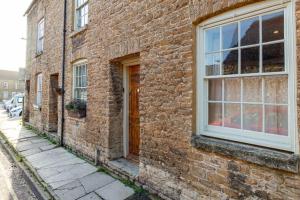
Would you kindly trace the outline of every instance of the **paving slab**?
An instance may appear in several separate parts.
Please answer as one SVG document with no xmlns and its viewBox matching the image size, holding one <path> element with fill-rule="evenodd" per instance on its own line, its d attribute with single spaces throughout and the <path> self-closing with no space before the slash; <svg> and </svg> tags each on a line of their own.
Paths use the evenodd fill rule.
<svg viewBox="0 0 300 200">
<path fill-rule="evenodd" d="M 117 180 L 115 180 L 115 179 L 110 176 L 107 175 L 103 173 L 101 173 L 97 172 L 99 173 L 94 173 L 84 177 L 80 179 L 79 180 L 82 185 L 87 193 L 89 193 L 105 186 Z"/>
<path fill-rule="evenodd" d="M 29 156 L 40 153 L 42 151 L 39 149 L 29 149 L 31 150 L 27 150 L 19 153 L 21 154 L 21 155 L 26 157 Z"/>
<path fill-rule="evenodd" d="M 24 145 L 18 145 L 17 144 L 16 149 L 21 152 L 24 151 L 32 149 L 38 149 L 44 146 L 46 146 L 50 145 L 48 141 L 43 142 L 39 143 Z"/>
<path fill-rule="evenodd" d="M 97 190 L 96 192 L 99 196 L 105 200 L 124 200 L 134 194 L 134 190 L 131 188 L 126 186 L 122 183 L 120 181 L 116 181 L 112 183 L 107 185 L 104 187 Z"/>
<path fill-rule="evenodd" d="M 77 181 L 63 186 L 54 191 L 54 192 L 60 199 L 65 200 L 75 200 L 85 195 L 86 195 L 86 193 L 83 187 L 80 183 L 80 182 Z"/>
<path fill-rule="evenodd" d="M 79 200 L 102 200 L 97 194 L 93 192 L 94 193 L 91 193 L 78 199 Z"/>
</svg>

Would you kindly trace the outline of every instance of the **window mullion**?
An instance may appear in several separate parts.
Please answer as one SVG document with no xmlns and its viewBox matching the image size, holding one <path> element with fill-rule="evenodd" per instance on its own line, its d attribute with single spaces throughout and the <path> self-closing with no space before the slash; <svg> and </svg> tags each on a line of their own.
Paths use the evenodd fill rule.
<svg viewBox="0 0 300 200">
<path fill-rule="evenodd" d="M 263 52 L 262 37 L 262 16 L 259 16 L 259 44 L 260 48 L 259 53 L 259 73 L 262 73 L 263 72 L 262 67 L 263 69 Z"/>
<path fill-rule="evenodd" d="M 265 87 L 265 79 L 266 78 L 262 77 L 262 91 L 261 89 L 262 93 L 262 110 L 263 108 L 262 113 L 262 131 L 265 135 L 266 134 L 265 131 L 265 103 L 264 105 L 265 99 L 265 91 L 264 93 Z"/>
<path fill-rule="evenodd" d="M 241 129 L 243 130 L 244 125 L 243 120 L 243 79 L 242 77 L 240 82 L 241 86 L 240 91 L 241 95 L 240 93 L 240 98 L 241 104 L 240 102 L 241 108 L 241 114 L 240 112 L 241 116 Z"/>
<path fill-rule="evenodd" d="M 241 41 L 240 26 L 240 20 L 238 23 L 238 74 L 241 74 Z"/>
<path fill-rule="evenodd" d="M 225 84 L 224 86 L 225 82 L 223 78 L 222 80 L 222 125 L 224 128 L 225 113 L 225 90 L 224 92 Z"/>
</svg>

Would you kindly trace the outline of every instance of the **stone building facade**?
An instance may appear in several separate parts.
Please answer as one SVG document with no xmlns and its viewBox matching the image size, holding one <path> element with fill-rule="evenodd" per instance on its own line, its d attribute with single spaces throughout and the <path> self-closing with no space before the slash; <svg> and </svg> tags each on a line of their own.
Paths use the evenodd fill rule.
<svg viewBox="0 0 300 200">
<path fill-rule="evenodd" d="M 24 68 L 20 68 L 19 71 L 14 71 L 0 70 L 0 102 L 3 100 L 7 100 L 11 98 L 14 95 L 18 93 L 23 93 L 24 91 L 24 72 L 23 74 Z"/>
<path fill-rule="evenodd" d="M 95 159 L 119 173 L 128 173 L 114 165 L 113 161 L 125 158 L 137 168 L 136 174 L 129 176 L 166 199 L 299 199 L 300 195 L 298 114 L 299 110 L 299 95 L 298 67 L 299 53 L 300 0 L 274 0 L 270 1 L 250 0 L 226 0 L 222 1 L 184 0 L 98 1 L 94 0 L 84 1 L 66 0 L 66 44 L 63 52 L 64 18 L 64 0 L 34 0 L 26 12 L 28 20 L 27 66 L 26 79 L 26 121 L 33 126 L 58 138 L 63 138 L 63 144 L 93 160 Z M 228 53 L 228 59 L 221 61 L 223 66 L 228 66 L 222 73 L 247 65 L 244 70 L 258 70 L 261 74 L 247 75 L 240 73 L 230 73 L 231 78 L 240 78 L 240 82 L 245 83 L 247 77 L 257 76 L 263 83 L 261 93 L 267 100 L 267 79 L 273 76 L 277 76 L 275 97 L 271 95 L 271 100 L 278 98 L 272 105 L 264 101 L 247 113 L 244 104 L 240 102 L 239 113 L 245 112 L 245 119 L 238 118 L 233 123 L 222 120 L 231 113 L 224 108 L 205 108 L 205 96 L 221 94 L 220 106 L 228 103 L 224 97 L 224 89 L 216 92 L 217 85 L 207 92 L 201 83 L 214 83 L 210 76 L 202 78 L 206 71 L 201 68 L 221 66 L 219 58 L 205 60 L 204 47 L 218 48 L 233 45 L 233 37 L 241 38 L 244 20 L 249 18 L 259 20 L 245 25 L 249 31 L 252 25 L 260 28 L 257 34 L 257 42 L 246 47 L 257 47 L 256 53 Z M 76 97 L 86 102 L 86 118 L 72 117 L 69 112 L 63 108 Z M 260 110 L 260 105 L 264 107 L 276 106 L 275 127 L 268 128 L 272 124 L 266 113 L 274 113 L 273 109 Z M 249 114 L 255 119 L 256 127 L 249 126 L 250 132 L 240 130 L 241 123 L 245 126 Z M 212 38 L 207 31 L 215 27 L 221 27 L 222 34 L 229 34 L 227 43 L 222 37 L 218 39 L 220 32 L 212 33 Z M 242 41 L 230 47 L 228 51 L 243 52 Z M 217 129 L 218 125 L 227 135 L 209 133 L 208 128 Z M 236 35 L 231 34 L 236 29 L 227 27 L 228 23 L 238 23 Z M 268 45 L 275 45 L 278 52 L 264 50 Z M 250 88 L 249 98 L 255 95 L 256 88 Z M 275 29 L 268 23 L 272 19 L 276 22 Z M 65 66 L 65 77 L 62 82 L 62 66 Z M 256 40 L 252 33 L 246 41 Z M 271 26 L 266 29 L 273 31 L 264 33 L 264 26 Z M 274 36 L 264 41 L 265 34 Z M 41 94 L 41 102 L 37 101 L 39 90 Z M 224 57 L 225 50 L 216 53 Z M 236 137 L 242 132 L 250 135 Z M 209 116 L 204 113 L 208 110 L 213 113 Z M 42 51 L 37 51 L 40 46 L 42 40 Z M 289 89 L 280 86 L 287 84 Z M 231 129 L 226 128 L 226 123 L 230 125 Z M 232 63 L 236 55 L 236 64 Z M 282 99 L 289 99 L 281 104 Z M 254 87 L 256 81 L 249 85 Z M 224 83 L 227 78 L 221 77 Z M 218 109 L 221 121 L 218 120 Z M 41 73 L 42 79 L 38 78 Z"/>
</svg>

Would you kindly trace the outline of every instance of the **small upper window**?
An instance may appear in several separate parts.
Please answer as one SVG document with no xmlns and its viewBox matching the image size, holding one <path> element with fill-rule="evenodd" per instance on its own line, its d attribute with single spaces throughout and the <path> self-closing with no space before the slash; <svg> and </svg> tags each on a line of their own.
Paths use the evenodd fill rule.
<svg viewBox="0 0 300 200">
<path fill-rule="evenodd" d="M 44 46 L 44 17 L 43 20 L 42 18 L 38 24 L 37 39 L 37 53 L 39 53 L 43 52 Z"/>
<path fill-rule="evenodd" d="M 8 89 L 8 82 L 1 82 L 1 88 L 4 89 Z"/>
<path fill-rule="evenodd" d="M 75 64 L 73 70 L 73 98 L 77 100 L 81 100 L 85 102 L 87 101 L 87 64 L 85 63 L 78 63 L 80 64 Z"/>
<path fill-rule="evenodd" d="M 253 6 L 253 10 L 246 8 L 219 16 L 217 20 L 206 22 L 199 29 L 199 35 L 198 48 L 200 53 L 198 59 L 199 78 L 198 97 L 198 108 L 199 130 L 201 134 L 249 143 L 287 150 L 292 150 L 294 146 L 292 139 L 295 133 L 295 124 L 293 123 L 295 108 L 293 97 L 295 98 L 293 82 L 294 78 L 293 41 L 293 27 L 288 23 L 292 22 L 289 3 L 273 9 L 269 6 L 260 10 Z M 230 14 L 237 12 L 234 18 Z"/>
<path fill-rule="evenodd" d="M 75 0 L 75 29 L 79 29 L 83 27 L 88 24 L 88 0 Z"/>
<path fill-rule="evenodd" d="M 36 104 L 37 106 L 41 106 L 42 104 L 42 75 L 41 73 L 37 75 L 36 80 Z"/>
</svg>

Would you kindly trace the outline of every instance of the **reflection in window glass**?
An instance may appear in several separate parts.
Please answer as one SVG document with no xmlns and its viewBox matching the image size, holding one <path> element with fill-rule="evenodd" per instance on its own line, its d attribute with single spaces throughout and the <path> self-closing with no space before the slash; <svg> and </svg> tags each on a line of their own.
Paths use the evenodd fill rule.
<svg viewBox="0 0 300 200">
<path fill-rule="evenodd" d="M 282 11 L 280 12 L 274 13 L 266 15 L 262 17 L 262 32 L 263 42 L 268 42 L 283 39 L 284 37 L 284 12 Z"/>
<path fill-rule="evenodd" d="M 222 104 L 220 103 L 209 103 L 208 111 L 209 115 L 208 118 L 209 118 L 208 123 L 209 125 L 218 126 L 222 126 Z"/>
<path fill-rule="evenodd" d="M 260 48 L 258 47 L 251 47 L 253 48 L 249 48 L 241 49 L 241 69 L 242 73 L 258 73 L 259 71 L 259 58 L 260 54 L 259 52 Z"/>
<path fill-rule="evenodd" d="M 206 52 L 208 52 L 219 51 L 220 49 L 220 28 L 213 28 L 215 29 L 210 29 L 206 31 L 206 38 L 205 42 Z"/>
<path fill-rule="evenodd" d="M 205 114 L 208 119 L 208 130 L 217 133 L 222 129 L 218 128 L 214 129 L 212 126 L 222 127 L 226 133 L 230 133 L 234 129 L 239 129 L 236 133 L 250 134 L 246 137 L 252 137 L 253 132 L 269 133 L 262 137 L 272 134 L 288 136 L 288 110 L 289 106 L 288 101 L 289 90 L 288 86 L 289 78 L 285 73 L 279 73 L 269 74 L 269 72 L 285 72 L 285 60 L 285 49 L 288 45 L 284 39 L 284 11 L 280 12 L 276 11 L 275 13 L 257 15 L 247 19 L 248 15 L 241 19 L 229 22 L 226 20 L 223 25 L 218 25 L 218 27 L 206 29 L 204 37 L 205 45 L 201 59 L 205 58 L 205 66 L 206 77 L 203 78 L 205 89 L 204 102 L 206 103 Z"/>
<path fill-rule="evenodd" d="M 222 80 L 220 79 L 212 79 L 214 80 L 209 80 L 209 100 L 212 101 L 222 101 Z"/>
<path fill-rule="evenodd" d="M 243 79 L 243 101 L 246 102 L 262 102 L 262 79 L 259 77 L 249 77 Z"/>
<path fill-rule="evenodd" d="M 241 105 L 239 104 L 227 103 L 225 104 L 224 113 L 224 125 L 225 127 L 234 128 L 240 129 L 241 127 Z"/>
<path fill-rule="evenodd" d="M 207 76 L 214 75 L 220 75 L 220 54 L 218 53 L 213 53 L 215 54 L 210 54 L 206 55 L 206 74 Z"/>
<path fill-rule="evenodd" d="M 248 45 L 257 44 L 259 43 L 259 17 L 255 17 L 255 18 L 248 19 L 240 22 L 240 35 L 241 45 L 244 46 Z"/>
<path fill-rule="evenodd" d="M 224 51 L 223 54 L 222 58 L 223 74 L 226 75 L 233 74 L 237 74 L 238 72 L 238 50 L 233 50 L 229 51 Z"/>
<path fill-rule="evenodd" d="M 238 45 L 238 24 L 236 23 L 232 24 L 230 24 L 222 27 L 222 44 L 223 49 L 227 49 L 237 47 Z"/>
<path fill-rule="evenodd" d="M 262 106 L 260 105 L 244 104 L 243 107 L 243 127 L 245 130 L 256 131 L 261 132 L 262 130 Z"/>
<path fill-rule="evenodd" d="M 288 107 L 286 106 L 266 106 L 265 109 L 265 132 L 279 135 L 283 135 L 287 136 L 288 134 Z"/>
<path fill-rule="evenodd" d="M 263 45 L 263 72 L 276 72 L 285 71 L 284 52 L 284 43 L 277 43 L 275 44 Z"/>
<path fill-rule="evenodd" d="M 240 102 L 241 92 L 241 79 L 237 78 L 230 78 L 228 79 L 224 79 L 224 89 L 225 101 L 238 102 Z"/>
<path fill-rule="evenodd" d="M 287 104 L 288 102 L 288 77 L 286 76 L 280 76 L 278 77 L 271 77 L 265 78 L 265 102 L 268 103 Z"/>
</svg>

